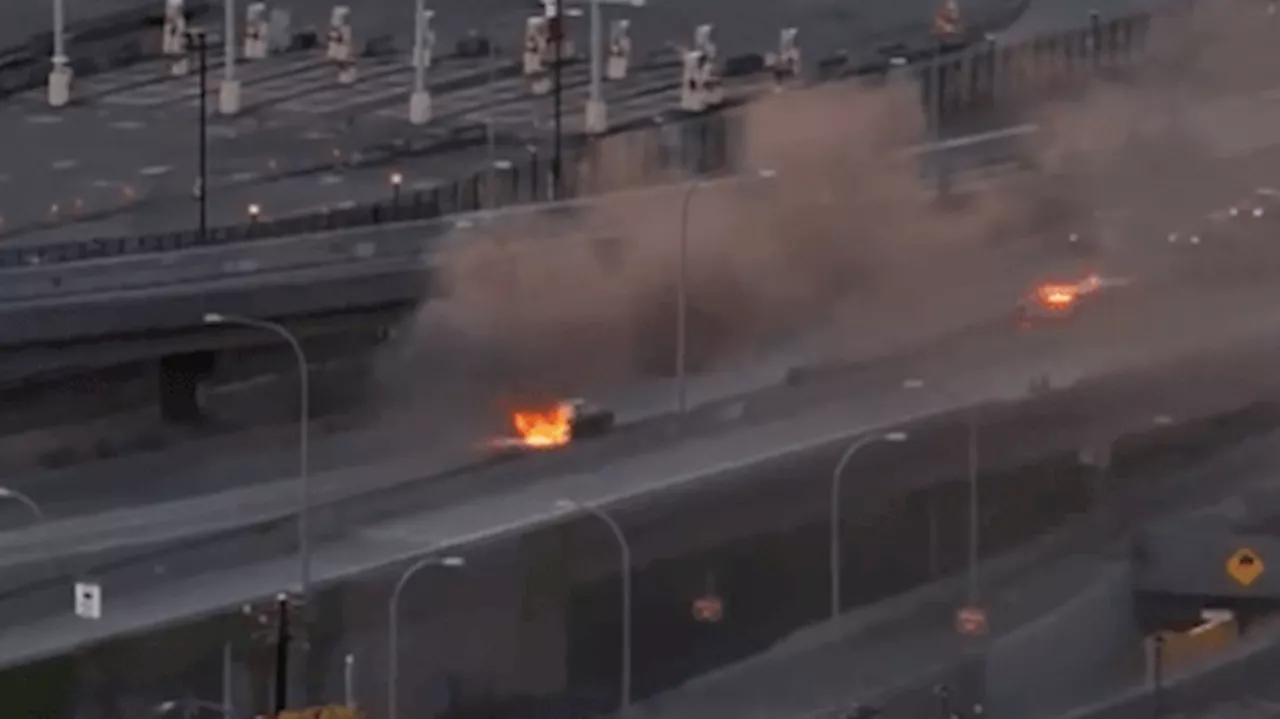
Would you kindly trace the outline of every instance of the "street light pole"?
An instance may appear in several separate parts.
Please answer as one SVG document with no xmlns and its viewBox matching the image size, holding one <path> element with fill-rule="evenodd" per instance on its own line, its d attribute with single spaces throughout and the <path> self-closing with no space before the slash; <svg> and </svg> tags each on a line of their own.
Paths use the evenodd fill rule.
<svg viewBox="0 0 1280 719">
<path fill-rule="evenodd" d="M 297 363 L 300 381 L 299 455 L 298 459 L 299 473 L 299 512 L 298 531 L 300 562 L 300 594 L 303 607 L 308 606 L 311 588 L 311 553 L 309 524 L 311 503 L 309 473 L 309 423 L 310 407 L 309 367 L 303 347 L 295 335 L 282 325 L 273 322 L 240 316 L 209 313 L 204 316 L 205 325 L 234 325 L 258 329 L 273 333 L 282 338 L 292 349 Z"/>
<path fill-rule="evenodd" d="M 691 206 L 695 193 L 706 185 L 737 181 L 768 180 L 776 178 L 776 172 L 771 169 L 760 169 L 755 172 L 731 177 L 709 183 L 697 178 L 689 182 L 682 198 L 678 252 L 675 367 L 677 411 L 682 414 L 688 410 L 687 390 L 688 290 L 688 232 Z"/>
<path fill-rule="evenodd" d="M 17 490 L 6 487 L 0 487 L 0 499 L 11 499 L 25 506 L 32 514 L 37 522 L 43 521 L 45 517 L 43 512 L 37 503 L 27 495 Z"/>
<path fill-rule="evenodd" d="M 968 606 L 976 608 L 979 598 L 980 499 L 979 467 L 979 443 L 978 408 L 970 406 L 965 411 L 965 419 L 967 442 L 968 522 L 967 592 Z M 904 389 L 918 390 L 926 386 L 921 378 L 907 379 L 903 384 Z"/>
<path fill-rule="evenodd" d="M 568 499 L 563 499 L 556 502 L 557 508 L 566 511 L 576 511 L 585 512 L 594 516 L 606 525 L 615 537 L 620 550 L 621 604 L 621 665 L 619 715 L 625 715 L 631 706 L 632 661 L 632 583 L 631 574 L 632 568 L 631 549 L 628 541 L 620 526 L 610 515 L 600 508 Z"/>
<path fill-rule="evenodd" d="M 563 22 L 563 9 L 559 7 L 559 0 L 556 0 L 554 17 L 550 19 L 554 49 L 553 85 L 554 129 L 552 174 L 553 179 L 552 198 L 559 200 L 562 195 L 562 78 L 564 29 Z"/>
<path fill-rule="evenodd" d="M 902 432 L 888 432 L 890 433 L 864 435 L 854 440 L 840 457 L 833 471 L 831 483 L 830 498 L 829 554 L 830 564 L 829 574 L 830 582 L 830 616 L 833 628 L 841 612 L 842 605 L 841 592 L 842 567 L 839 538 L 841 521 L 840 502 L 840 492 L 843 475 L 848 464 L 856 453 L 866 446 L 876 442 L 904 442 L 908 436 Z"/>
<path fill-rule="evenodd" d="M 678 252 L 677 289 L 677 316 L 675 370 L 677 385 L 677 411 L 682 414 L 687 411 L 687 364 L 688 262 L 688 232 L 690 208 L 695 193 L 703 185 L 700 180 L 695 179 L 689 183 L 683 197 L 681 211 L 681 223 Z"/>
<path fill-rule="evenodd" d="M 969 529 L 968 546 L 968 605 L 976 608 L 979 598 L 979 541 L 980 537 L 979 522 L 980 517 L 979 506 L 978 457 L 978 440 L 977 411 L 971 407 L 967 412 L 968 496 Z"/>
<path fill-rule="evenodd" d="M 421 559 L 409 567 L 402 573 L 393 590 L 388 603 L 388 625 L 389 629 L 387 701 L 388 719 L 398 719 L 399 639 L 399 603 L 402 592 L 410 579 L 424 568 L 438 566 L 452 568 L 459 568 L 465 566 L 465 559 L 455 556 L 443 557 L 430 556 Z"/>
<path fill-rule="evenodd" d="M 198 226 L 198 239 L 200 244 L 205 244 L 207 240 L 207 196 L 208 192 L 207 147 L 208 130 L 207 125 L 207 97 L 208 93 L 207 60 L 207 45 L 205 31 L 201 28 L 196 28 L 189 31 L 189 37 L 196 46 L 199 65 L 198 136 L 198 178 L 197 182 L 199 211 Z"/>
<path fill-rule="evenodd" d="M 607 125 L 602 90 L 602 64 L 600 54 L 603 33 L 600 0 L 590 0 L 590 58 L 590 88 L 585 121 L 587 133 L 599 133 L 604 131 Z"/>
</svg>

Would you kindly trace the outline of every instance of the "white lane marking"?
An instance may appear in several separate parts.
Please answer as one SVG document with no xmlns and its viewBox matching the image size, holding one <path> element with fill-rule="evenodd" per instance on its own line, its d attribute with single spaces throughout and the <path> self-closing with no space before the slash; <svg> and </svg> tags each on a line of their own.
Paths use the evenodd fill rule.
<svg viewBox="0 0 1280 719">
<path fill-rule="evenodd" d="M 141 168 L 139 171 L 140 176 L 152 177 L 162 175 L 170 172 L 173 168 L 169 165 L 154 165 Z"/>
<path fill-rule="evenodd" d="M 122 120 L 111 123 L 110 126 L 115 129 L 133 131 L 144 129 L 147 125 L 143 122 L 136 120 Z"/>
<path fill-rule="evenodd" d="M 62 122 L 64 118 L 62 116 L 47 114 L 37 114 L 35 115 L 27 115 L 26 120 L 29 124 L 45 125 L 58 124 Z"/>
<path fill-rule="evenodd" d="M 75 159 L 61 159 L 51 163 L 51 168 L 60 171 L 73 169 L 79 165 L 79 161 Z"/>
<path fill-rule="evenodd" d="M 321 176 L 318 181 L 318 184 L 322 186 L 330 186 L 340 184 L 345 182 L 345 178 L 340 175 L 330 173 Z"/>
</svg>

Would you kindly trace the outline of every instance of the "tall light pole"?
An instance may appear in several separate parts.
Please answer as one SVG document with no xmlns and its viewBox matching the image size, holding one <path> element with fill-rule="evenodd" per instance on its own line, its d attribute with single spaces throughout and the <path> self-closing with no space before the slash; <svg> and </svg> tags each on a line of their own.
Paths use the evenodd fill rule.
<svg viewBox="0 0 1280 719">
<path fill-rule="evenodd" d="M 44 521 L 44 514 L 38 504 L 27 495 L 17 490 L 6 487 L 0 487 L 0 500 L 6 499 L 15 501 L 25 506 L 31 513 L 37 522 Z"/>
<path fill-rule="evenodd" d="M 199 71 L 198 128 L 198 176 L 196 184 L 199 211 L 198 222 L 198 237 L 201 245 L 205 244 L 207 239 L 208 217 L 207 193 L 208 177 L 207 159 L 208 149 L 208 128 L 207 97 L 208 93 L 207 52 L 207 37 L 203 28 L 194 28 L 188 32 L 188 39 L 193 43 L 198 54 Z"/>
<path fill-rule="evenodd" d="M 399 636 L 399 604 L 401 595 L 409 580 L 422 569 L 429 567 L 461 568 L 465 566 L 465 558 L 454 556 L 441 557 L 431 556 L 421 559 L 409 567 L 402 573 L 393 590 L 388 603 L 388 624 L 389 628 L 387 702 L 388 719 L 398 719 Z"/>
<path fill-rule="evenodd" d="M 980 533 L 979 441 L 978 414 L 977 408 L 970 406 L 964 412 L 967 440 L 968 520 L 967 592 L 968 606 L 976 608 L 979 598 L 979 555 Z M 917 377 L 903 381 L 903 388 L 909 390 L 918 390 L 925 387 L 925 382 Z"/>
<path fill-rule="evenodd" d="M 776 177 L 776 172 L 771 169 L 762 169 L 751 173 L 747 173 L 709 182 L 699 179 L 694 179 L 687 184 L 681 204 L 677 279 L 676 338 L 675 361 L 677 411 L 683 414 L 688 409 L 687 392 L 688 288 L 688 234 L 691 204 L 696 193 L 705 186 L 733 182 L 764 180 L 770 180 Z"/>
<path fill-rule="evenodd" d="M 619 524 L 602 509 L 569 499 L 561 499 L 556 502 L 556 508 L 568 512 L 583 512 L 593 515 L 607 526 L 614 536 L 618 544 L 620 552 L 621 602 L 621 665 L 619 713 L 625 715 L 631 706 L 632 656 L 632 597 L 631 574 L 632 569 L 631 550 L 629 543 Z"/>
<path fill-rule="evenodd" d="M 304 607 L 308 606 L 311 587 L 311 554 L 309 522 L 311 505 L 309 473 L 309 432 L 310 396 L 308 363 L 302 345 L 294 334 L 281 325 L 273 322 L 240 316 L 217 313 L 207 313 L 203 318 L 206 325 L 224 325 L 248 327 L 273 333 L 282 338 L 292 349 L 297 363 L 300 382 L 299 445 L 299 510 L 298 533 L 300 564 L 300 596 Z"/>
<path fill-rule="evenodd" d="M 853 441 L 840 457 L 833 471 L 830 492 L 830 526 L 829 530 L 830 588 L 830 613 L 833 629 L 841 611 L 841 590 L 842 568 L 840 548 L 840 492 L 843 474 L 852 457 L 861 449 L 876 442 L 904 442 L 908 437 L 906 433 L 898 431 L 883 433 L 875 433 L 861 436 Z"/>
</svg>

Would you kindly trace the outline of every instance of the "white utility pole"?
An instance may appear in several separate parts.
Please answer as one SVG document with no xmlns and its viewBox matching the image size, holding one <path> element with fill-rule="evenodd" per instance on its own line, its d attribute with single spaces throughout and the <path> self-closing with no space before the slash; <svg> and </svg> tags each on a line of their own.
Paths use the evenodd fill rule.
<svg viewBox="0 0 1280 719">
<path fill-rule="evenodd" d="M 603 22 L 601 4 L 628 6 L 638 8 L 644 7 L 647 0 L 589 0 L 590 4 L 590 94 L 586 106 L 585 129 L 590 134 L 601 134 L 608 130 L 607 109 L 602 91 L 603 69 L 602 49 L 603 39 Z"/>
<path fill-rule="evenodd" d="M 426 66 L 424 54 L 426 45 L 427 21 L 424 0 L 415 0 L 413 61 L 414 79 L 413 89 L 411 93 L 409 113 L 411 125 L 424 125 L 430 121 L 431 113 L 431 97 L 426 85 Z"/>
<path fill-rule="evenodd" d="M 225 22 L 224 35 L 224 75 L 219 90 L 219 113 L 230 116 L 237 114 L 241 108 L 241 83 L 236 77 L 236 55 L 237 51 L 236 36 L 236 19 L 235 0 L 224 0 Z"/>
<path fill-rule="evenodd" d="M 64 0 L 53 0 L 53 44 L 52 66 L 48 80 L 48 101 L 50 106 L 56 108 L 66 106 L 70 100 L 72 72 L 66 52 L 65 41 L 65 15 Z"/>
</svg>

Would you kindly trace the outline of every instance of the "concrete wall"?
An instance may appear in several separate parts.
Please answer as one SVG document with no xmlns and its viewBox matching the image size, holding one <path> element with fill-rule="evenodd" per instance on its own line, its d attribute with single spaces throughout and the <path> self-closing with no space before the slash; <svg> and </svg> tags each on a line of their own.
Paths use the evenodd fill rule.
<svg viewBox="0 0 1280 719">
<path fill-rule="evenodd" d="M 1129 568 L 1123 563 L 1118 563 L 1105 571 L 1088 591 L 1054 611 L 994 643 L 987 656 L 987 701 L 990 715 L 999 718 L 1034 719 L 1051 716 L 1065 709 L 1104 695 L 1117 674 L 1117 669 L 1140 659 L 1141 632 L 1135 619 Z"/>
</svg>

